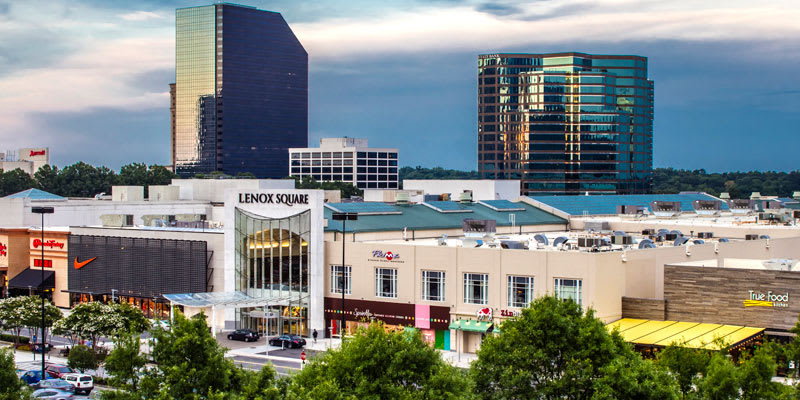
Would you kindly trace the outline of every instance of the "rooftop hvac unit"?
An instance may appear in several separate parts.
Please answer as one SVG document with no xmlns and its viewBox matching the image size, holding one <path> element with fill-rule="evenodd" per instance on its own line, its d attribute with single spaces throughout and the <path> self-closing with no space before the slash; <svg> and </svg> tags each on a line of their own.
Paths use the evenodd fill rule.
<svg viewBox="0 0 800 400">
<path fill-rule="evenodd" d="M 721 192 L 719 198 L 725 200 L 730 200 L 730 194 L 727 192 Z"/>
<path fill-rule="evenodd" d="M 750 212 L 755 209 L 755 201 L 746 199 L 734 199 L 732 200 L 728 200 L 728 206 L 731 212 L 735 214 L 746 214 Z"/>
<path fill-rule="evenodd" d="M 553 246 L 556 247 L 563 243 L 566 243 L 568 240 L 568 238 L 563 236 L 559 236 L 561 237 L 557 237 L 553 242 Z"/>
<path fill-rule="evenodd" d="M 760 192 L 752 192 L 750 198 L 750 200 L 759 200 L 761 199 L 761 195 Z"/>
<path fill-rule="evenodd" d="M 635 205 L 617 205 L 616 208 L 617 214 L 631 215 L 635 215 L 644 214 L 645 206 Z"/>
<path fill-rule="evenodd" d="M 681 210 L 681 203 L 673 201 L 654 201 L 650 203 L 650 208 L 654 215 L 661 217 L 672 217 L 680 214 Z"/>
<path fill-rule="evenodd" d="M 793 210 L 793 218 L 800 218 L 800 210 Z"/>
<path fill-rule="evenodd" d="M 472 192 L 470 191 L 465 191 L 461 193 L 460 193 L 458 197 L 458 201 L 461 203 L 471 203 L 472 201 Z"/>
<path fill-rule="evenodd" d="M 774 200 L 766 200 L 768 201 L 763 201 L 762 206 L 763 210 L 775 210 L 784 208 L 784 204 L 780 201 Z"/>
<path fill-rule="evenodd" d="M 584 247 L 582 248 L 591 247 L 602 246 L 603 242 L 601 238 L 578 238 L 578 247 Z"/>
<path fill-rule="evenodd" d="M 641 231 L 642 235 L 649 236 L 655 235 L 656 232 L 655 229 L 649 228 L 650 229 L 645 229 Z"/>
<path fill-rule="evenodd" d="M 586 221 L 584 225 L 584 229 L 586 230 L 601 231 L 605 231 L 610 229 L 610 225 L 609 222 L 605 221 Z"/>
<path fill-rule="evenodd" d="M 721 201 L 717 200 L 696 200 L 692 202 L 693 208 L 698 215 L 718 215 L 721 210 Z"/>
<path fill-rule="evenodd" d="M 698 235 L 698 238 L 706 239 L 713 238 L 713 232 L 698 232 L 697 237 Z"/>
<path fill-rule="evenodd" d="M 522 249 L 524 250 L 528 248 L 526 244 L 527 243 L 517 241 L 507 240 L 502 240 L 500 244 L 502 249 Z"/>
<path fill-rule="evenodd" d="M 401 205 L 406 205 L 409 203 L 410 197 L 408 192 L 400 192 L 400 191 L 396 193 L 395 200 L 396 204 Z"/>
<path fill-rule="evenodd" d="M 639 242 L 638 248 L 641 249 L 652 248 L 656 248 L 656 246 L 652 240 L 648 239 L 643 239 L 643 240 Z"/>
<path fill-rule="evenodd" d="M 674 233 L 668 233 L 664 235 L 664 240 L 668 241 L 672 241 L 676 240 L 679 236 L 678 234 Z"/>
<path fill-rule="evenodd" d="M 545 235 L 541 234 L 537 234 L 533 236 L 535 241 L 544 245 L 548 245 L 549 244 L 549 240 L 548 239 Z"/>
<path fill-rule="evenodd" d="M 746 234 L 745 236 L 745 240 L 757 240 L 759 239 L 759 235 L 757 234 Z"/>
<path fill-rule="evenodd" d="M 630 236 L 625 236 L 615 235 L 613 236 L 612 237 L 612 243 L 616 245 L 632 245 L 633 243 L 633 238 Z"/>
<path fill-rule="evenodd" d="M 796 191 L 792 193 L 792 198 L 796 200 L 800 200 L 800 191 Z"/>
</svg>

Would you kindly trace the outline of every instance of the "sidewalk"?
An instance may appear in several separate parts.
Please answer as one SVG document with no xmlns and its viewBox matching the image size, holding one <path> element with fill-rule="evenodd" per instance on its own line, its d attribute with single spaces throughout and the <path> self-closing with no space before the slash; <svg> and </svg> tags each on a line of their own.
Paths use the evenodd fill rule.
<svg viewBox="0 0 800 400">
<path fill-rule="evenodd" d="M 439 350 L 441 355 L 444 360 L 454 366 L 465 369 L 468 369 L 473 361 L 477 359 L 477 355 L 474 353 L 461 353 L 460 356 L 458 352 L 443 350 Z"/>
</svg>

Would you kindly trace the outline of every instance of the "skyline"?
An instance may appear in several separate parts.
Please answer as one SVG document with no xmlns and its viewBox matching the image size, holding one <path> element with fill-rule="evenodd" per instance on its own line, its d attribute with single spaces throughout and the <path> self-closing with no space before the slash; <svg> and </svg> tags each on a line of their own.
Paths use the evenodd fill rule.
<svg viewBox="0 0 800 400">
<path fill-rule="evenodd" d="M 243 4 L 281 13 L 309 53 L 309 144 L 316 147 L 320 137 L 350 136 L 367 138 L 371 146 L 400 148 L 400 165 L 475 170 L 477 165 L 477 54 L 507 52 L 534 53 L 569 51 L 603 54 L 637 54 L 647 57 L 655 89 L 654 166 L 715 171 L 755 170 L 797 170 L 790 144 L 800 124 L 796 110 L 800 104 L 800 86 L 792 68 L 800 58 L 799 5 L 780 0 L 756 8 L 743 1 L 707 3 L 607 0 L 588 4 L 578 0 L 518 2 L 407 1 L 392 5 L 375 5 L 365 2 L 296 4 L 288 1 L 250 1 Z M 7 39 L 0 47 L 0 151 L 33 146 L 50 146 L 53 164 L 62 166 L 79 161 L 115 168 L 131 162 L 169 164 L 169 83 L 174 81 L 174 9 L 209 3 L 143 1 L 130 8 L 129 4 L 88 0 L 73 2 L 0 2 L 0 33 Z"/>
</svg>

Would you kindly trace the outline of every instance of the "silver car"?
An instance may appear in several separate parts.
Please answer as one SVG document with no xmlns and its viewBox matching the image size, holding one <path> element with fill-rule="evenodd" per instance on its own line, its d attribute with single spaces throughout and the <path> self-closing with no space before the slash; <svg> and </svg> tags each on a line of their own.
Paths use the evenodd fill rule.
<svg viewBox="0 0 800 400">
<path fill-rule="evenodd" d="M 39 389 L 33 392 L 32 397 L 36 399 L 66 400 L 72 400 L 75 398 L 71 393 L 56 389 L 46 388 L 48 389 Z"/>
</svg>

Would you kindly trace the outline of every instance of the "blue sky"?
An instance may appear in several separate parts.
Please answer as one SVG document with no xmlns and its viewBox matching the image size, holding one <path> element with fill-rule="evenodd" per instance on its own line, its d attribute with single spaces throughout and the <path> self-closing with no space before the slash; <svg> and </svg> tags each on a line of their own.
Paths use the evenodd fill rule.
<svg viewBox="0 0 800 400">
<path fill-rule="evenodd" d="M 476 168 L 476 58 L 481 53 L 575 51 L 592 53 L 635 54 L 649 57 L 650 76 L 655 82 L 655 166 L 710 170 L 796 170 L 800 111 L 800 1 L 785 0 L 755 2 L 739 0 L 597 0 L 469 1 L 447 0 L 377 2 L 371 1 L 252 1 L 242 3 L 282 13 L 310 55 L 309 143 L 315 145 L 320 137 L 337 136 L 365 137 L 376 147 L 399 147 L 401 165 L 469 169 Z M 100 0 L 0 1 L 0 151 L 22 147 L 50 146 L 53 163 L 60 166 L 82 161 L 114 168 L 132 162 L 169 163 L 169 136 L 168 83 L 174 81 L 174 8 L 207 4 L 207 2 L 123 1 Z"/>
</svg>

